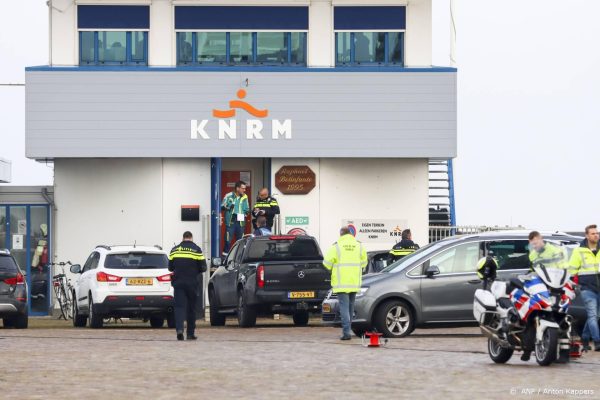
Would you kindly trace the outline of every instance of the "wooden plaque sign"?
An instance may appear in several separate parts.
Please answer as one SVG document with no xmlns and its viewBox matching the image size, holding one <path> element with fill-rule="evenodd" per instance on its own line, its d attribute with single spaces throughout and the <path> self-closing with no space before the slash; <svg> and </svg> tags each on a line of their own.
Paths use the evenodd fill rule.
<svg viewBox="0 0 600 400">
<path fill-rule="evenodd" d="M 307 166 L 282 166 L 275 175 L 275 186 L 282 194 L 293 194 L 304 195 L 309 193 L 316 185 L 316 174 Z"/>
</svg>

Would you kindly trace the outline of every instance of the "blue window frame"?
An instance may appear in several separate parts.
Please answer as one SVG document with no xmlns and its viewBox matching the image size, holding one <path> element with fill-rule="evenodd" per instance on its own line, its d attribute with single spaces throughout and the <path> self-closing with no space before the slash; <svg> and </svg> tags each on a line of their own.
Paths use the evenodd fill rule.
<svg viewBox="0 0 600 400">
<path fill-rule="evenodd" d="M 148 63 L 148 32 L 144 31 L 79 31 L 79 65 L 137 65 L 146 66 Z"/>
<path fill-rule="evenodd" d="M 176 42 L 177 56 L 177 65 L 181 66 L 250 65 L 259 65 L 306 66 L 306 32 L 287 32 L 267 31 L 265 32 L 177 32 Z"/>
<path fill-rule="evenodd" d="M 380 65 L 384 66 L 389 65 L 400 66 L 404 66 L 404 32 L 335 32 L 335 52 L 336 66 L 358 66 L 363 65 L 367 66 Z"/>
</svg>

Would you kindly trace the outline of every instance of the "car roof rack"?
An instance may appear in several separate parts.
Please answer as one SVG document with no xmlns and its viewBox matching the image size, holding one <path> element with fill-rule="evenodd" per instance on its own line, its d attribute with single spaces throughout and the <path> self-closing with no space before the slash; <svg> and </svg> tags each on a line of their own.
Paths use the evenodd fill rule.
<svg viewBox="0 0 600 400">
<path fill-rule="evenodd" d="M 154 247 L 160 250 L 163 250 L 162 246 L 158 245 L 154 245 Z"/>
<path fill-rule="evenodd" d="M 97 245 L 96 248 L 102 248 L 110 251 L 111 249 L 111 247 L 107 245 Z"/>
</svg>

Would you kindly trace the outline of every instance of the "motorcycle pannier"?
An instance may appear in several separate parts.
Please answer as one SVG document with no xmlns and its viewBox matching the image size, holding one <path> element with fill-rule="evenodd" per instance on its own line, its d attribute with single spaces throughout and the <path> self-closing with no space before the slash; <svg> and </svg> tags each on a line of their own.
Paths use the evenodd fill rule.
<svg viewBox="0 0 600 400">
<path fill-rule="evenodd" d="M 489 323 L 492 318 L 492 313 L 485 314 L 486 311 L 494 312 L 496 309 L 496 300 L 494 296 L 491 292 L 482 289 L 478 289 L 475 293 L 473 310 L 475 319 L 480 323 L 485 324 Z"/>
</svg>

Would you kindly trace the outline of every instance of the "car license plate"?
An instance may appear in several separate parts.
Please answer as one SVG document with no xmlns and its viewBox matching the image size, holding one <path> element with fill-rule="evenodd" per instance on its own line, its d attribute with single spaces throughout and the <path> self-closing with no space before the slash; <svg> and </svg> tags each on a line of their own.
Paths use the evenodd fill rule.
<svg viewBox="0 0 600 400">
<path fill-rule="evenodd" d="M 315 292 L 313 291 L 305 291 L 301 292 L 289 292 L 288 294 L 288 298 L 293 299 L 315 298 Z"/>
<path fill-rule="evenodd" d="M 126 283 L 127 285 L 134 286 L 149 286 L 153 285 L 153 278 L 127 278 Z"/>
<path fill-rule="evenodd" d="M 329 304 L 323 304 L 322 308 L 322 312 L 329 313 L 331 312 L 331 305 Z"/>
</svg>

